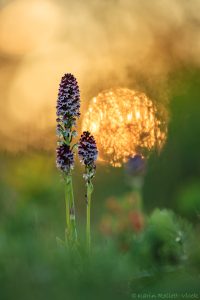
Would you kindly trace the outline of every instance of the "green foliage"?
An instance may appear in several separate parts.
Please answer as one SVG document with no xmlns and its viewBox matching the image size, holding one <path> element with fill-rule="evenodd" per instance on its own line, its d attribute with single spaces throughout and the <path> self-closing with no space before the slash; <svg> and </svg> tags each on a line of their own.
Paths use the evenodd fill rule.
<svg viewBox="0 0 200 300">
<path fill-rule="evenodd" d="M 192 221 L 194 222 L 198 222 L 200 218 L 200 182 L 195 180 L 183 185 L 180 189 L 177 194 L 177 202 L 178 210 L 184 215 Z"/>
<path fill-rule="evenodd" d="M 154 269 L 172 266 L 179 265 L 184 262 L 187 258 L 187 252 L 186 254 L 187 244 L 189 243 L 191 232 L 191 226 L 186 222 L 176 217 L 173 212 L 166 210 L 162 210 L 156 209 L 149 218 L 148 223 L 144 231 L 138 236 L 136 236 L 133 242 L 132 249 L 133 255 L 137 252 L 138 267 L 143 268 L 149 268 Z"/>
<path fill-rule="evenodd" d="M 198 274 L 200 259 L 198 251 L 199 247 L 198 240 L 189 241 L 192 231 L 189 225 L 169 211 L 156 209 L 148 219 L 145 229 L 138 234 L 130 233 L 131 246 L 126 253 L 116 246 L 116 235 L 113 239 L 95 238 L 95 245 L 92 249 L 90 258 L 86 255 L 85 246 L 81 244 L 78 252 L 71 252 L 56 243 L 54 227 L 50 233 L 40 224 L 36 226 L 36 218 L 47 217 L 44 211 L 32 206 L 22 206 L 15 211 L 15 215 L 9 216 L 4 224 L 1 223 L 0 236 L 0 281 L 1 299 L 19 299 L 24 300 L 31 299 L 78 299 L 118 299 L 131 299 L 131 294 L 143 290 L 158 291 L 161 287 L 166 289 L 180 289 L 186 285 L 187 289 L 197 289 L 198 284 L 192 276 Z"/>
</svg>

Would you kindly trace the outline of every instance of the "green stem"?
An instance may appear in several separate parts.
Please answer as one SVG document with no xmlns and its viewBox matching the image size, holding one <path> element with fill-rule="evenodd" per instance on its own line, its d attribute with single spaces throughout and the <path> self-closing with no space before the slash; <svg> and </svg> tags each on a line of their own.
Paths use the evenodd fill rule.
<svg viewBox="0 0 200 300">
<path fill-rule="evenodd" d="M 91 240 L 90 223 L 90 215 L 91 199 L 91 195 L 88 195 L 87 200 L 87 216 L 86 231 L 86 238 L 87 248 L 88 252 L 90 252 Z"/>
<path fill-rule="evenodd" d="M 77 235 L 76 224 L 75 211 L 75 207 L 74 196 L 73 189 L 72 176 L 70 179 L 70 201 L 71 199 L 70 204 L 70 219 L 72 235 L 72 240 L 73 244 L 76 243 L 77 243 Z"/>
<path fill-rule="evenodd" d="M 66 225 L 65 236 L 66 242 L 70 242 L 71 231 L 70 216 L 70 201 L 69 184 L 68 180 L 66 180 L 65 191 L 65 201 L 66 217 Z"/>
<path fill-rule="evenodd" d="M 66 212 L 66 241 L 70 247 L 74 246 L 77 242 L 76 219 L 75 221 L 75 211 L 74 196 L 73 191 L 72 178 L 71 174 L 65 177 L 66 186 L 65 188 L 65 192 Z"/>
<path fill-rule="evenodd" d="M 87 201 L 86 216 L 87 214 L 86 219 L 86 244 L 88 253 L 90 252 L 91 244 L 91 221 L 90 217 L 91 209 L 91 195 L 93 190 L 93 186 L 91 182 L 89 183 L 87 183 Z"/>
</svg>

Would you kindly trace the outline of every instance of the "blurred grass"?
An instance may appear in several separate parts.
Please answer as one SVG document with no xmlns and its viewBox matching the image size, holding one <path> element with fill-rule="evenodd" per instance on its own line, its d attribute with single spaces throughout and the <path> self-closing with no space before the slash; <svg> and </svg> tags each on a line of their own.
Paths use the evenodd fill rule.
<svg viewBox="0 0 200 300">
<path fill-rule="evenodd" d="M 25 216 L 29 216 L 34 219 L 34 227 L 40 231 L 53 236 L 59 235 L 64 236 L 65 217 L 64 187 L 61 176 L 55 165 L 55 157 L 54 153 L 38 152 L 14 155 L 7 153 L 0 156 L 1 167 L 0 200 L 0 215 L 2 224 L 9 218 L 16 218 L 19 222 L 19 226 L 22 220 L 17 214 L 19 213 Z M 95 225 L 98 221 L 101 215 L 104 205 L 105 199 L 112 195 L 119 195 L 131 189 L 124 183 L 123 170 L 102 166 L 98 166 L 98 172 L 95 181 L 95 191 L 92 204 L 92 221 Z M 77 163 L 73 178 L 76 201 L 76 206 L 78 218 L 78 224 L 81 228 L 85 215 L 85 188 L 80 164 Z"/>
</svg>

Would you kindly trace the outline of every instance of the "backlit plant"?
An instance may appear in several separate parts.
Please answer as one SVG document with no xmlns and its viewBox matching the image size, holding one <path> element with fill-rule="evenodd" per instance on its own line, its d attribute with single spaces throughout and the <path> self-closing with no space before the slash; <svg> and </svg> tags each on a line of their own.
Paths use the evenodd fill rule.
<svg viewBox="0 0 200 300">
<path fill-rule="evenodd" d="M 85 172 L 83 176 L 86 182 L 87 192 L 86 197 L 87 197 L 86 201 L 87 207 L 87 214 L 86 231 L 86 235 L 88 252 L 90 249 L 90 238 L 91 240 L 90 233 L 90 216 L 91 200 L 91 196 L 93 191 L 93 187 L 92 180 L 95 174 L 96 168 L 95 162 L 97 158 L 98 153 L 96 145 L 96 143 L 93 136 L 88 131 L 84 131 L 80 139 L 78 149 L 78 153 L 80 161 L 85 165 Z"/>
<path fill-rule="evenodd" d="M 57 155 L 57 159 L 56 160 L 57 166 L 62 172 L 65 183 L 66 214 L 66 239 L 68 243 L 72 245 L 77 242 L 76 222 L 75 215 L 75 208 L 73 191 L 72 180 L 72 171 L 74 167 L 74 154 L 75 144 L 72 144 L 74 135 L 76 137 L 76 130 L 72 130 L 76 124 L 77 117 L 81 116 L 80 115 L 80 95 L 79 88 L 77 82 L 75 78 L 72 74 L 65 74 L 61 79 L 58 96 L 57 103 L 57 134 L 59 139 L 58 146 L 56 151 Z"/>
<path fill-rule="evenodd" d="M 85 172 L 83 176 L 86 181 L 87 189 L 87 221 L 86 225 L 87 241 L 87 247 L 90 248 L 90 209 L 91 195 L 93 190 L 92 179 L 94 177 L 96 168 L 95 161 L 96 161 L 98 152 L 94 138 L 89 132 L 83 132 L 80 139 L 79 144 L 74 143 L 73 139 L 77 134 L 76 127 L 77 119 L 80 115 L 80 93 L 78 84 L 75 78 L 72 74 L 65 74 L 61 79 L 58 95 L 57 104 L 57 127 L 58 145 L 56 151 L 56 163 L 58 168 L 62 173 L 64 179 L 65 185 L 66 218 L 66 241 L 70 247 L 77 245 L 77 232 L 76 228 L 75 205 L 72 181 L 72 171 L 74 167 L 74 159 L 75 151 L 78 145 L 78 152 L 80 160 L 85 166 Z"/>
</svg>

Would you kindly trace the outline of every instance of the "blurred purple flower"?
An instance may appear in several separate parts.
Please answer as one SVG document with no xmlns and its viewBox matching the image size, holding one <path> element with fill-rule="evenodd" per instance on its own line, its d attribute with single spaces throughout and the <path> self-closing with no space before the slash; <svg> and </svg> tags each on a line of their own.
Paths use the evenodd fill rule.
<svg viewBox="0 0 200 300">
<path fill-rule="evenodd" d="M 125 167 L 127 174 L 134 177 L 137 176 L 143 176 L 145 174 L 146 168 L 146 161 L 140 154 L 136 154 L 135 156 L 129 159 Z"/>
</svg>

